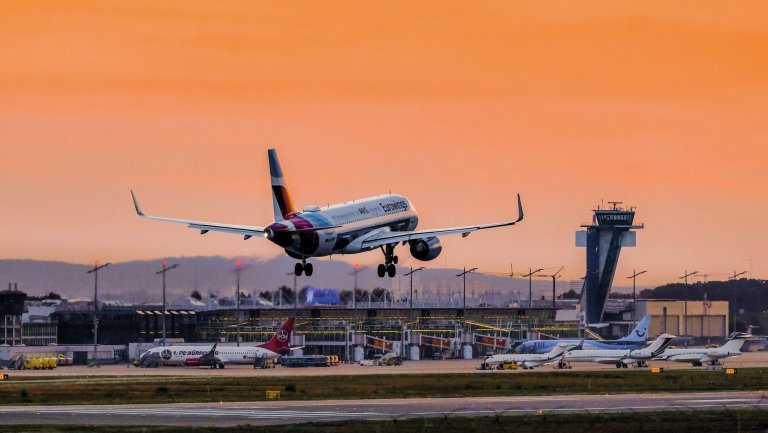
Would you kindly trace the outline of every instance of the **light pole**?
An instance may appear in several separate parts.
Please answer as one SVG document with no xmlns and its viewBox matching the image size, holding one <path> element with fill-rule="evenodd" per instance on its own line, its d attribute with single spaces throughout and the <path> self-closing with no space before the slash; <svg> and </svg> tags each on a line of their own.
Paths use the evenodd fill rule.
<svg viewBox="0 0 768 433">
<path fill-rule="evenodd" d="M 97 356 L 98 334 L 98 300 L 97 296 L 98 290 L 98 271 L 103 268 L 108 266 L 112 263 L 106 263 L 100 266 L 98 261 L 95 261 L 93 269 L 87 271 L 87 275 L 88 274 L 94 273 L 94 307 L 93 326 L 94 346 L 93 361 L 92 366 L 99 366 Z"/>
<path fill-rule="evenodd" d="M 633 324 L 637 325 L 636 324 L 636 277 L 643 274 L 647 272 L 648 271 L 644 270 L 639 272 L 633 270 L 633 275 L 626 277 L 629 279 L 630 277 L 633 281 Z"/>
<path fill-rule="evenodd" d="M 415 269 L 411 266 L 409 272 L 403 275 L 405 276 L 409 276 L 410 278 L 410 285 L 409 308 L 409 319 L 410 321 L 412 317 L 413 299 L 413 275 L 414 273 L 419 271 L 425 269 L 423 266 Z"/>
<path fill-rule="evenodd" d="M 684 275 L 678 278 L 684 280 L 685 284 L 684 297 L 684 312 L 683 331 L 685 344 L 686 348 L 688 344 L 687 339 L 687 311 L 688 289 L 688 277 L 691 276 L 696 275 L 699 271 L 687 272 L 687 269 Z"/>
<path fill-rule="evenodd" d="M 529 273 L 522 276 L 524 277 L 528 277 L 529 281 L 529 308 L 532 308 L 532 276 L 537 273 L 545 269 L 541 268 L 537 269 L 533 271 L 531 271 L 529 267 Z"/>
<path fill-rule="evenodd" d="M 736 315 L 737 311 L 735 301 L 733 304 L 733 327 L 732 331 L 736 333 Z M 747 271 L 743 271 L 739 273 L 737 273 L 734 269 L 734 271 L 733 275 L 728 277 L 728 280 L 731 281 L 736 280 L 738 277 L 747 273 Z"/>
<path fill-rule="evenodd" d="M 297 286 L 297 276 L 295 272 L 290 272 L 286 273 L 287 276 L 292 275 L 293 277 L 293 281 L 294 309 L 294 317 L 296 317 L 297 313 L 297 303 L 298 299 Z"/>
<path fill-rule="evenodd" d="M 241 338 L 240 331 L 240 292 L 241 294 L 240 285 L 240 279 L 242 271 L 245 269 L 245 265 L 241 259 L 236 259 L 235 263 L 235 267 L 233 269 L 236 275 L 236 346 L 239 347 Z"/>
<path fill-rule="evenodd" d="M 162 346 L 166 346 L 166 313 L 167 315 L 166 306 L 166 272 L 167 272 L 178 267 L 178 264 L 174 264 L 170 266 L 167 266 L 167 261 L 162 261 L 163 268 L 161 271 L 157 271 L 156 274 L 162 275 L 162 295 L 163 305 L 162 328 Z"/>
<path fill-rule="evenodd" d="M 463 299 L 462 310 L 464 311 L 466 308 L 466 274 L 470 273 L 477 270 L 478 269 L 477 267 L 467 270 L 465 266 L 463 273 L 462 271 L 462 273 L 456 275 L 456 277 L 462 277 L 463 279 Z"/>
<path fill-rule="evenodd" d="M 354 268 L 352 272 L 350 274 L 354 276 L 354 285 L 352 293 L 353 307 L 354 310 L 356 310 L 356 296 L 358 281 L 358 273 L 360 272 L 361 266 L 360 264 L 356 264 L 352 267 Z"/>
</svg>

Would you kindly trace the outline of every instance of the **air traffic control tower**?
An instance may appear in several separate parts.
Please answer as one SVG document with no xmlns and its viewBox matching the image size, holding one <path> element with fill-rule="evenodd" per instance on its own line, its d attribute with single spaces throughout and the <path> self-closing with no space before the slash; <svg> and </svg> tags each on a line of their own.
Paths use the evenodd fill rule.
<svg viewBox="0 0 768 433">
<path fill-rule="evenodd" d="M 587 325 L 602 323 L 605 306 L 617 266 L 622 247 L 636 247 L 636 234 L 635 229 L 642 229 L 644 225 L 634 225 L 635 208 L 624 209 L 620 207 L 621 202 L 609 202 L 609 209 L 595 208 L 592 224 L 585 224 L 581 226 L 584 230 L 576 231 L 576 247 L 586 247 L 586 274 L 581 299 L 581 306 Z"/>
</svg>

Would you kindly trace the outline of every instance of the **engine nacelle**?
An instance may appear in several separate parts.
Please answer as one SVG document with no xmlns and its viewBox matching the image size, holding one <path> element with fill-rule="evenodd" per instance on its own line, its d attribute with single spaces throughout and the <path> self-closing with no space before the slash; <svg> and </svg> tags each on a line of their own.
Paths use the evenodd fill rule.
<svg viewBox="0 0 768 433">
<path fill-rule="evenodd" d="M 411 255 L 416 259 L 422 261 L 429 261 L 438 257 L 442 250 L 442 246 L 439 239 L 436 237 L 430 237 L 432 238 L 409 241 Z"/>
</svg>

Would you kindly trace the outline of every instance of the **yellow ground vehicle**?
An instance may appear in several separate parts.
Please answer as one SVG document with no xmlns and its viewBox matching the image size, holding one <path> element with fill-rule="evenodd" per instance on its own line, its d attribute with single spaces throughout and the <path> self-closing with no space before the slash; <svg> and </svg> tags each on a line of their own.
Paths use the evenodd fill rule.
<svg viewBox="0 0 768 433">
<path fill-rule="evenodd" d="M 497 366 L 497 369 L 502 370 L 515 370 L 519 368 L 519 366 L 517 362 L 503 362 Z"/>
</svg>

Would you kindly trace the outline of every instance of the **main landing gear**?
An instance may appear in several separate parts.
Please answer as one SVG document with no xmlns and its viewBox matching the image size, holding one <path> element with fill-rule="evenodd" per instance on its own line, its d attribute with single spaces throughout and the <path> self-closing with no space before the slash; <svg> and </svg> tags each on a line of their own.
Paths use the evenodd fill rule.
<svg viewBox="0 0 768 433">
<path fill-rule="evenodd" d="M 390 244 L 381 247 L 385 257 L 385 264 L 379 264 L 377 269 L 377 273 L 379 277 L 384 277 L 385 273 L 390 277 L 395 277 L 396 273 L 396 266 L 394 265 L 398 263 L 398 257 L 394 255 L 394 250 L 395 244 Z"/>
<path fill-rule="evenodd" d="M 313 266 L 311 263 L 307 263 L 305 259 L 300 263 L 296 263 L 295 268 L 295 276 L 301 276 L 303 272 L 307 277 L 312 276 L 313 272 Z"/>
</svg>

